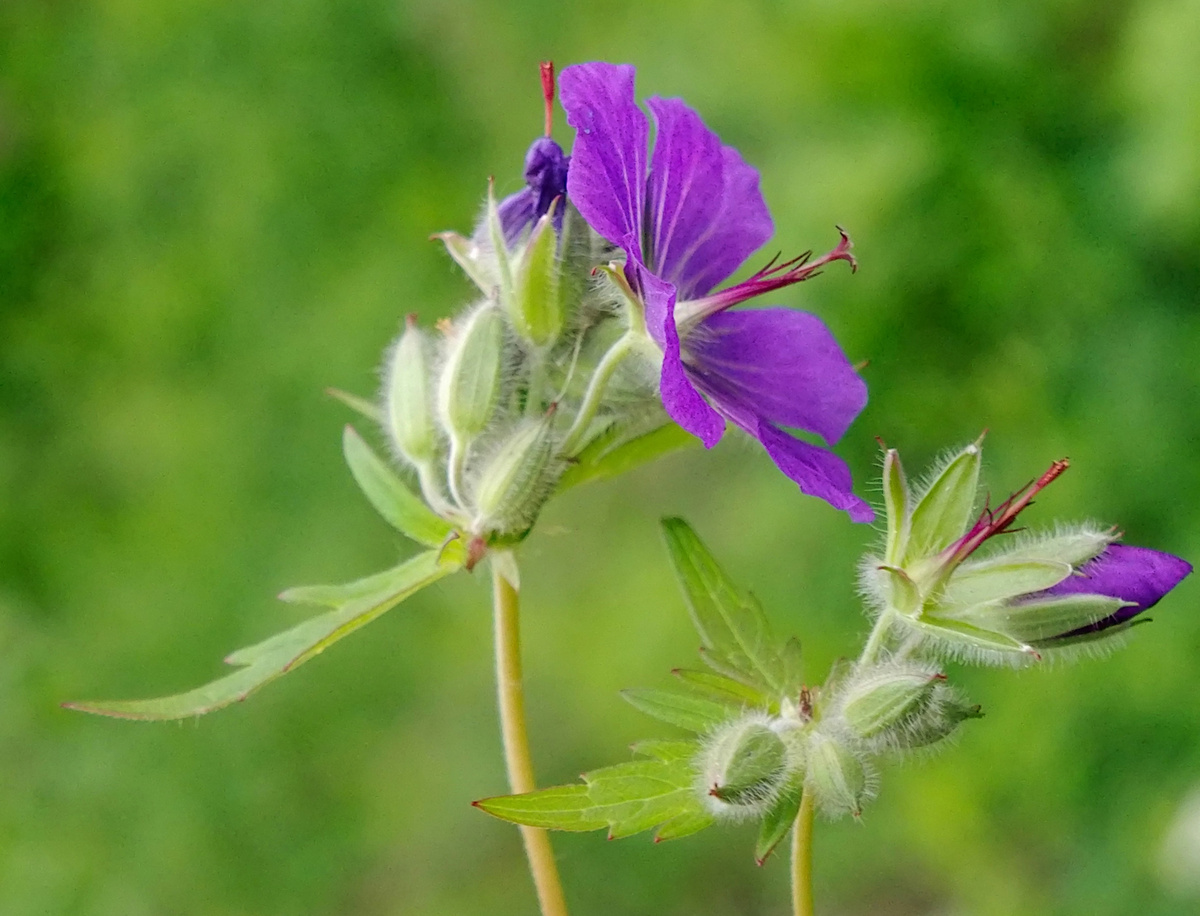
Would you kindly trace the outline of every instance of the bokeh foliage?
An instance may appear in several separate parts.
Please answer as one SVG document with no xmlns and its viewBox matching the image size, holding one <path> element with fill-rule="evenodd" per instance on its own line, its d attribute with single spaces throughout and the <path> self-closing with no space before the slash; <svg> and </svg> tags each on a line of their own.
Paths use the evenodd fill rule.
<svg viewBox="0 0 1200 916">
<path fill-rule="evenodd" d="M 58 709 L 65 698 L 162 694 L 216 675 L 220 656 L 297 619 L 269 596 L 288 584 L 346 579 L 384 567 L 406 549 L 359 498 L 338 454 L 345 409 L 321 395 L 326 384 L 371 393 L 382 349 L 410 310 L 431 322 L 470 293 L 428 233 L 471 225 L 489 173 L 514 190 L 524 147 L 541 126 L 536 61 L 604 58 L 638 63 L 642 92 L 684 96 L 761 170 L 784 252 L 833 245 L 835 222 L 850 228 L 863 269 L 854 277 L 836 269 L 777 298 L 819 312 L 866 369 L 873 401 L 841 447 L 867 492 L 881 436 L 914 466 L 989 427 L 987 481 L 1003 494 L 1067 453 L 1075 467 L 1029 514 L 1119 521 L 1132 541 L 1200 558 L 1200 157 L 1200 6 L 1193 0 L 780 3 L 491 3 L 451 0 L 255 3 L 9 0 L 0 10 L 0 817 L 0 910 L 9 915 L 528 914 L 534 907 L 515 832 L 466 804 L 504 789 L 492 704 L 486 583 L 461 577 L 423 595 L 243 705 L 181 728 L 95 720 Z M 1100 916 L 1195 913 L 1157 874 L 1158 849 L 1178 802 L 1200 778 L 1200 586 L 1189 580 L 1113 659 L 1046 671 L 962 673 L 987 716 L 933 762 L 890 772 L 864 826 L 830 824 L 817 832 L 818 898 L 830 913 Z M 659 515 L 686 515 L 737 579 L 755 586 L 779 631 L 802 636 L 815 680 L 866 631 L 853 594 L 853 562 L 875 533 L 796 493 L 758 450 L 731 441 L 576 491 L 552 507 L 525 552 L 527 666 L 535 748 L 544 782 L 566 782 L 653 728 L 617 699 L 616 689 L 662 678 L 695 644 L 656 533 Z M 576 914 L 776 914 L 786 906 L 783 868 L 754 868 L 749 838 L 715 830 L 675 844 L 606 843 L 591 835 L 556 838 Z"/>
</svg>

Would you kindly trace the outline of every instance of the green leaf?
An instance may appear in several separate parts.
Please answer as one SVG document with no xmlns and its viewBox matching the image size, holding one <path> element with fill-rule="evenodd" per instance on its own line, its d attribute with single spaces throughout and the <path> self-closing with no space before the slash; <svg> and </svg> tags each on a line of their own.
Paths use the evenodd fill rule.
<svg viewBox="0 0 1200 916">
<path fill-rule="evenodd" d="M 627 432 L 619 426 L 613 426 L 581 452 L 577 461 L 564 473 L 558 485 L 558 493 L 587 482 L 613 477 L 656 459 L 672 451 L 698 444 L 699 440 L 672 422 L 630 439 L 621 439 Z"/>
<path fill-rule="evenodd" d="M 672 674 L 687 686 L 700 694 L 736 710 L 749 706 L 764 708 L 769 707 L 769 700 L 762 692 L 733 679 L 717 673 L 682 668 L 673 670 Z"/>
<path fill-rule="evenodd" d="M 673 567 L 683 591 L 695 627 L 711 659 L 719 671 L 722 660 L 752 681 L 774 692 L 783 691 L 785 677 L 780 652 L 761 607 L 753 596 L 739 590 L 724 573 L 708 550 L 686 522 L 677 518 L 668 518 L 662 522 Z"/>
<path fill-rule="evenodd" d="M 372 450 L 351 426 L 346 426 L 343 439 L 343 448 L 345 459 L 358 485 L 376 511 L 392 526 L 416 541 L 430 547 L 438 547 L 444 543 L 453 530 L 450 524 L 438 516 L 413 494 L 380 458 Z"/>
<path fill-rule="evenodd" d="M 655 840 L 663 840 L 688 835 L 710 825 L 712 821 L 697 790 L 689 756 L 685 758 L 638 760 L 603 768 L 584 774 L 585 785 L 560 786 L 522 795 L 491 798 L 475 802 L 476 806 L 494 816 L 516 823 L 553 829 L 580 831 L 609 828 L 609 838 L 621 838 L 661 826 Z"/>
<path fill-rule="evenodd" d="M 443 551 L 430 551 L 417 556 L 391 571 L 386 587 L 348 602 L 340 608 L 321 614 L 255 645 L 238 650 L 227 657 L 226 662 L 242 670 L 185 693 L 148 700 L 79 702 L 63 704 L 68 708 L 91 713 L 138 720 L 170 720 L 202 715 L 246 698 L 249 694 L 314 657 L 335 642 L 373 620 L 421 589 L 461 568 L 466 557 L 462 546 L 454 541 Z"/>
<path fill-rule="evenodd" d="M 338 608 L 349 602 L 380 593 L 388 593 L 405 580 L 408 574 L 408 561 L 392 568 L 349 583 L 338 585 L 321 585 L 292 587 L 282 592 L 277 598 L 288 603 Z"/>
<path fill-rule="evenodd" d="M 913 511 L 908 547 L 905 553 L 905 564 L 932 556 L 963 535 L 969 523 L 976 497 L 981 459 L 980 444 L 976 442 L 966 447 L 945 466 L 928 487 Z"/>
<path fill-rule="evenodd" d="M 494 797 L 473 802 L 474 806 L 498 818 L 522 825 L 576 832 L 592 831 L 609 827 L 609 821 L 601 809 L 590 800 L 586 784 L 555 787 L 524 794 Z"/>
<path fill-rule="evenodd" d="M 732 717 L 730 707 L 722 703 L 713 701 L 690 692 L 668 689 L 636 688 L 621 691 L 622 697 L 637 709 L 661 721 L 698 733 L 702 733 Z"/>
<path fill-rule="evenodd" d="M 797 817 L 803 796 L 804 771 L 797 772 L 766 812 L 761 823 L 755 851 L 755 858 L 759 866 L 763 865 L 779 844 L 788 835 Z"/>
<path fill-rule="evenodd" d="M 633 752 L 640 756 L 650 757 L 664 762 L 685 761 L 692 760 L 698 752 L 699 748 L 698 742 L 690 740 L 660 740 L 648 740 L 635 743 L 632 747 Z"/>
</svg>

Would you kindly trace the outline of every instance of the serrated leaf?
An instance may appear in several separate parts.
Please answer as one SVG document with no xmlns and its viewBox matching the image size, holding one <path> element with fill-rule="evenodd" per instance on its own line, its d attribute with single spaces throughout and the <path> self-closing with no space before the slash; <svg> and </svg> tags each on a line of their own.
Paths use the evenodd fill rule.
<svg viewBox="0 0 1200 916">
<path fill-rule="evenodd" d="M 444 543 L 453 530 L 450 524 L 435 514 L 422 500 L 415 496 L 374 452 L 351 426 L 346 426 L 343 439 L 344 456 L 354 478 L 372 506 L 390 525 L 419 543 L 432 547 L 438 547 Z"/>
<path fill-rule="evenodd" d="M 657 839 L 668 839 L 693 833 L 712 823 L 695 788 L 695 778 L 688 759 L 676 758 L 669 760 L 638 760 L 603 768 L 584 774 L 584 785 L 561 786 L 522 795 L 496 797 L 475 802 L 476 806 L 494 816 L 516 823 L 553 829 L 580 831 L 608 828 L 610 838 L 621 838 L 662 825 Z"/>
<path fill-rule="evenodd" d="M 930 485 L 913 510 L 908 545 L 905 552 L 906 562 L 920 560 L 938 552 L 962 535 L 970 521 L 978 487 L 978 478 L 981 461 L 979 442 L 968 446 L 946 465 Z"/>
<path fill-rule="evenodd" d="M 781 692 L 784 680 L 779 650 L 772 635 L 766 617 L 756 599 L 736 587 L 726 575 L 689 525 L 680 518 L 668 518 L 662 522 L 673 567 L 684 594 L 695 627 L 713 662 L 718 665 L 723 661 L 772 692 Z"/>
<path fill-rule="evenodd" d="M 732 712 L 727 705 L 684 691 L 667 689 L 635 688 L 621 691 L 622 697 L 637 709 L 661 721 L 701 734 L 729 719 Z"/>
<path fill-rule="evenodd" d="M 525 794 L 493 797 L 473 802 L 474 806 L 498 818 L 519 824 L 549 829 L 582 832 L 606 828 L 610 824 L 601 809 L 590 800 L 587 785 L 579 784 L 549 788 Z"/>
<path fill-rule="evenodd" d="M 695 741 L 686 741 L 660 740 L 648 740 L 635 743 L 631 748 L 635 754 L 653 758 L 663 762 L 690 761 L 695 757 L 699 749 L 699 744 Z"/>
<path fill-rule="evenodd" d="M 791 830 L 800 809 L 803 794 L 804 772 L 799 770 L 767 810 L 761 823 L 755 851 L 755 858 L 758 864 L 762 865 Z"/>
<path fill-rule="evenodd" d="M 770 702 L 761 691 L 718 673 L 713 673 L 691 669 L 679 668 L 672 672 L 683 684 L 700 694 L 736 710 L 749 706 L 767 708 Z"/>
<path fill-rule="evenodd" d="M 257 644 L 236 651 L 225 659 L 228 664 L 239 666 L 241 670 L 198 688 L 180 694 L 147 700 L 82 702 L 63 704 L 68 708 L 103 715 L 140 720 L 168 720 L 202 715 L 246 698 L 249 694 L 314 657 L 333 643 L 373 620 L 421 589 L 461 568 L 465 557 L 462 547 L 453 542 L 443 552 L 430 551 L 413 558 L 395 570 L 387 589 L 349 602 L 339 608 L 319 615 Z"/>
<path fill-rule="evenodd" d="M 618 425 L 609 429 L 580 453 L 576 462 L 563 474 L 557 488 L 560 493 L 575 486 L 592 481 L 606 479 L 626 472 L 676 450 L 698 444 L 699 440 L 672 422 L 621 442 L 623 431 Z"/>
</svg>

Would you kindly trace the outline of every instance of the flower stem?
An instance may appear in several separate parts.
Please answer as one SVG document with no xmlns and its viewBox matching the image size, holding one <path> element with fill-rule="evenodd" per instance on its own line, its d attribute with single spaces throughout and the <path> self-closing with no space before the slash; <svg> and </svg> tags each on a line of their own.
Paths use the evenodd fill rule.
<svg viewBox="0 0 1200 916">
<path fill-rule="evenodd" d="M 871 632 L 860 656 L 859 665 L 867 665 L 877 661 L 884 647 L 891 625 L 895 611 L 889 606 L 879 616 Z"/>
<path fill-rule="evenodd" d="M 814 912 L 812 889 L 812 840 L 814 816 L 814 806 L 812 794 L 805 790 L 793 830 L 793 840 L 791 860 L 793 916 L 813 916 Z"/>
<path fill-rule="evenodd" d="M 492 562 L 497 687 L 502 739 L 510 790 L 514 795 L 534 791 L 536 786 L 527 733 L 521 663 L 519 621 L 519 594 L 516 587 L 502 574 L 500 565 Z M 520 826 L 521 833 L 542 916 L 567 916 L 566 904 L 548 833 L 544 829 Z"/>
</svg>

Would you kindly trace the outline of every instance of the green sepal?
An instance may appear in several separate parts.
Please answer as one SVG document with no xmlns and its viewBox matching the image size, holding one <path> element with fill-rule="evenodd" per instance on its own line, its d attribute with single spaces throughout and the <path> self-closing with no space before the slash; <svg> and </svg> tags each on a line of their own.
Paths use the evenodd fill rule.
<svg viewBox="0 0 1200 916">
<path fill-rule="evenodd" d="M 415 496 L 381 459 L 374 452 L 351 426 L 346 426 L 343 438 L 343 450 L 346 462 L 356 482 L 372 506 L 391 526 L 416 541 L 430 547 L 441 547 L 453 530 L 450 524 L 435 514 L 422 500 Z"/>
<path fill-rule="evenodd" d="M 1053 560 L 1013 559 L 1002 557 L 997 560 L 962 565 L 956 569 L 937 603 L 949 607 L 968 607 L 1000 601 L 1041 591 L 1058 584 L 1072 574 L 1071 564 Z"/>
<path fill-rule="evenodd" d="M 1103 595 L 1074 594 L 1007 605 L 975 607 L 957 614 L 958 619 L 1000 632 L 1022 643 L 1029 644 L 1047 642 L 1052 646 L 1055 637 L 1090 625 L 1111 616 L 1131 602 Z"/>
<path fill-rule="evenodd" d="M 723 662 L 743 675 L 751 684 L 762 687 L 772 693 L 780 693 L 785 687 L 785 674 L 781 656 L 762 608 L 753 596 L 738 589 L 726 575 L 692 529 L 680 518 L 667 518 L 662 523 L 673 567 L 684 594 L 693 622 L 709 658 L 718 666 Z"/>
<path fill-rule="evenodd" d="M 384 422 L 383 412 L 380 406 L 371 401 L 338 388 L 331 387 L 324 390 L 326 393 L 363 417 L 380 425 Z"/>
<path fill-rule="evenodd" d="M 981 456 L 980 444 L 976 442 L 966 447 L 946 465 L 928 487 L 913 510 L 911 525 L 904 565 L 927 558 L 939 552 L 963 535 L 970 521 L 977 493 Z"/>
<path fill-rule="evenodd" d="M 511 302 L 514 294 L 514 283 L 508 250 L 495 196 L 494 180 L 489 180 L 486 210 L 486 225 L 495 256 L 500 298 L 501 303 Z"/>
<path fill-rule="evenodd" d="M 730 708 L 726 704 L 708 699 L 693 692 L 675 689 L 635 688 L 621 691 L 621 696 L 638 710 L 661 721 L 701 734 L 730 718 Z"/>
<path fill-rule="evenodd" d="M 885 556 L 885 565 L 898 566 L 903 562 L 910 534 L 911 518 L 911 496 L 898 451 L 890 449 L 885 452 L 883 471 L 883 487 L 887 520 L 887 534 Z"/>
<path fill-rule="evenodd" d="M 496 817 L 516 823 L 558 830 L 587 831 L 607 827 L 611 839 L 626 837 L 659 826 L 655 840 L 671 839 L 694 833 L 713 823 L 695 787 L 695 777 L 690 760 L 694 753 L 694 746 L 691 754 L 667 759 L 637 760 L 595 770 L 583 775 L 584 785 L 556 787 L 522 795 L 490 798 L 475 802 L 475 806 Z"/>
<path fill-rule="evenodd" d="M 755 858 L 758 865 L 763 865 L 779 844 L 788 834 L 792 828 L 798 815 L 803 796 L 804 778 L 804 770 L 798 770 L 768 809 L 762 819 L 755 849 Z"/>
<path fill-rule="evenodd" d="M 449 231 L 435 234 L 432 238 L 442 241 L 447 251 L 468 276 L 485 295 L 489 295 L 497 288 L 499 280 L 476 256 L 478 245 L 474 240 L 462 236 L 457 233 Z"/>
<path fill-rule="evenodd" d="M 1031 646 L 999 632 L 951 618 L 928 616 L 918 620 L 908 620 L 909 625 L 926 634 L 966 649 L 980 650 L 986 653 L 994 653 L 1014 659 L 1024 655 L 1025 660 L 1040 658 Z"/>
<path fill-rule="evenodd" d="M 688 687 L 700 694 L 723 704 L 735 710 L 739 710 L 748 706 L 765 709 L 769 708 L 770 702 L 765 694 L 755 688 L 720 674 L 692 669 L 673 669 L 672 674 Z"/>
<path fill-rule="evenodd" d="M 619 425 L 615 425 L 595 439 L 580 453 L 572 465 L 562 476 L 556 489 L 559 493 L 578 485 L 619 475 L 676 450 L 697 445 L 701 441 L 674 423 L 667 423 L 641 435 L 626 439 L 622 438 L 625 433 Z"/>
<path fill-rule="evenodd" d="M 903 568 L 887 566 L 878 566 L 878 571 L 883 574 L 888 587 L 888 601 L 890 606 L 903 614 L 910 615 L 916 614 L 921 610 L 923 601 L 920 590 Z"/>
<path fill-rule="evenodd" d="M 233 652 L 224 661 L 242 669 L 198 688 L 180 694 L 147 700 L 127 701 L 91 701 L 63 704 L 68 708 L 102 715 L 139 720 L 170 720 L 202 715 L 244 699 L 252 692 L 313 658 L 335 642 L 375 619 L 421 589 L 462 568 L 466 553 L 458 542 L 453 542 L 442 551 L 430 551 L 414 557 L 396 569 L 386 589 L 351 601 L 339 608 L 319 615 L 259 643 Z"/>
</svg>

